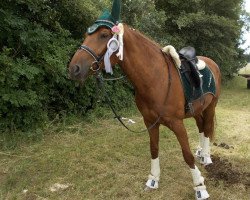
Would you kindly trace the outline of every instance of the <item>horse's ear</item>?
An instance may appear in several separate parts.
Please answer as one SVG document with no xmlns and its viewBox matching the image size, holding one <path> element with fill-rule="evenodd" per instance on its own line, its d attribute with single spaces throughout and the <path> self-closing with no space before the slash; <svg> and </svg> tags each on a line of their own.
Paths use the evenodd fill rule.
<svg viewBox="0 0 250 200">
<path fill-rule="evenodd" d="M 114 0 L 111 14 L 113 18 L 115 21 L 115 23 L 120 21 L 121 6 L 121 0 Z"/>
</svg>

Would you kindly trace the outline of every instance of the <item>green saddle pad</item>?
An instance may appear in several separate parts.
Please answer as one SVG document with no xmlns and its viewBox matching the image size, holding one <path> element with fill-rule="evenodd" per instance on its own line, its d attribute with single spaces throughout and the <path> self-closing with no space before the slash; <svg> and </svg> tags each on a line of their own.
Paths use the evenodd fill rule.
<svg viewBox="0 0 250 200">
<path fill-rule="evenodd" d="M 206 66 L 204 69 L 199 71 L 203 76 L 202 79 L 203 83 L 202 86 L 202 90 L 199 88 L 193 89 L 190 84 L 190 82 L 189 82 L 184 74 L 180 72 L 180 74 L 184 91 L 186 102 L 187 103 L 189 103 L 201 97 L 203 94 L 210 93 L 214 95 L 215 95 L 216 90 L 215 86 L 215 82 L 214 77 L 210 69 Z M 203 89 L 203 93 L 202 91 Z"/>
</svg>

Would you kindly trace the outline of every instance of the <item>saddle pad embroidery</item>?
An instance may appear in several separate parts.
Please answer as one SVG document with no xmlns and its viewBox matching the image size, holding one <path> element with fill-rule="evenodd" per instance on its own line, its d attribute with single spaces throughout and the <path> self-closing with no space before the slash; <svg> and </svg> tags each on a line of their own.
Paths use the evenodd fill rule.
<svg viewBox="0 0 250 200">
<path fill-rule="evenodd" d="M 202 83 L 203 94 L 201 88 L 196 88 L 194 91 L 184 74 L 180 72 L 180 76 L 182 83 L 186 101 L 186 105 L 194 100 L 198 99 L 204 94 L 210 93 L 214 95 L 216 94 L 215 82 L 213 74 L 210 69 L 206 66 L 204 69 L 199 71 L 203 76 L 202 79 L 203 85 Z"/>
</svg>

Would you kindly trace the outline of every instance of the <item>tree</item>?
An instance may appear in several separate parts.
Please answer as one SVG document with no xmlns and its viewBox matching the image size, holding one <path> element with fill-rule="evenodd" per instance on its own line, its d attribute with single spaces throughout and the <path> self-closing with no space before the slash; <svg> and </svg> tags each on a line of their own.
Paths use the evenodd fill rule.
<svg viewBox="0 0 250 200">
<path fill-rule="evenodd" d="M 150 0 L 123 0 L 122 13 L 122 20 L 126 23 L 133 27 L 133 28 L 138 29 L 155 40 L 159 42 L 160 42 L 165 38 L 164 27 L 164 21 L 166 20 L 165 13 L 162 11 L 157 11 L 155 6 L 154 1 Z"/>
<path fill-rule="evenodd" d="M 243 0 L 227 0 L 229 1 L 213 0 L 209 1 L 205 0 L 194 0 L 188 1 L 174 0 L 168 1 L 160 0 L 156 0 L 156 5 L 158 10 L 164 10 L 168 19 L 165 22 L 165 30 L 171 35 L 169 41 L 179 49 L 184 46 L 190 45 L 195 47 L 198 53 L 198 54 L 210 57 L 218 63 L 221 69 L 224 79 L 230 78 L 242 65 L 244 61 L 241 56 L 243 51 L 239 48 L 242 28 L 244 24 L 240 17 L 243 11 L 242 8 Z"/>
<path fill-rule="evenodd" d="M 1 129 L 9 129 L 13 130 L 18 129 L 25 130 L 43 123 L 45 120 L 53 118 L 55 115 L 69 113 L 85 113 L 95 106 L 93 102 L 96 97 L 96 86 L 91 78 L 85 87 L 75 87 L 75 82 L 68 79 L 67 67 L 70 57 L 80 43 L 84 33 L 89 25 L 93 22 L 100 13 L 102 7 L 108 2 L 100 1 L 99 3 L 88 0 L 83 1 L 79 0 L 72 1 L 62 0 L 29 0 L 25 1 L 21 0 L 7 0 L 0 3 L 0 66 L 0 125 Z M 128 96 L 126 88 L 119 92 L 119 89 L 123 83 L 116 83 L 110 86 L 118 94 L 113 100 L 120 105 L 127 105 L 125 96 Z"/>
<path fill-rule="evenodd" d="M 96 91 L 93 79 L 89 79 L 84 87 L 75 87 L 75 83 L 67 78 L 67 64 L 80 43 L 86 30 L 97 18 L 105 8 L 111 7 L 112 0 L 102 0 L 98 1 L 84 0 L 6 0 L 0 2 L 0 81 L 0 129 L 24 130 L 42 123 L 46 120 L 52 118 L 56 115 L 62 115 L 66 113 L 84 113 L 95 107 Z M 141 31 L 163 45 L 172 44 L 178 49 L 184 46 L 191 45 L 196 47 L 198 53 L 213 58 L 221 67 L 224 79 L 230 77 L 238 69 L 245 58 L 244 52 L 240 47 L 241 28 L 249 22 L 249 15 L 242 10 L 243 0 L 230 0 L 226 1 L 216 0 L 192 0 L 188 1 L 174 0 L 122 0 L 122 21 Z M 130 104 L 132 97 L 131 87 L 126 82 L 107 83 L 112 96 L 113 102 L 119 107 L 125 107 Z M 120 70 L 115 71 L 119 77 Z"/>
</svg>

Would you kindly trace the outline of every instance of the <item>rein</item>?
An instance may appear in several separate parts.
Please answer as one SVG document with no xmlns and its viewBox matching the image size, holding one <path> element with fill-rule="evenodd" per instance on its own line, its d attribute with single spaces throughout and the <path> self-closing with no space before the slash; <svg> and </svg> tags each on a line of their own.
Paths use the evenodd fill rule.
<svg viewBox="0 0 250 200">
<path fill-rule="evenodd" d="M 102 77 L 100 70 L 101 68 L 99 64 L 104 59 L 104 55 L 102 56 L 97 56 L 95 52 L 87 46 L 86 45 L 82 45 L 78 48 L 81 50 L 83 50 L 85 51 L 94 58 L 94 60 L 91 65 L 90 69 L 94 72 L 95 72 L 96 81 L 100 91 L 102 92 L 105 98 L 106 102 L 112 111 L 115 116 L 114 118 L 116 118 L 125 128 L 131 132 L 136 133 L 140 133 L 148 131 L 155 127 L 158 122 L 160 121 L 161 117 L 161 115 L 156 119 L 154 123 L 147 128 L 143 130 L 139 131 L 135 131 L 131 129 L 123 122 L 121 118 L 116 111 L 113 106 L 110 98 L 104 87 L 104 81 L 113 81 L 122 79 L 126 77 L 127 76 L 122 76 L 118 78 L 114 78 L 106 79 Z M 166 55 L 162 52 L 163 56 L 164 56 L 167 63 L 168 69 L 168 90 L 166 98 L 167 99 L 169 95 L 169 92 L 171 84 L 170 61 L 168 60 Z M 93 68 L 93 65 L 96 64 L 98 68 L 96 69 Z"/>
<path fill-rule="evenodd" d="M 99 72 L 96 76 L 97 86 L 98 84 L 99 89 L 103 94 L 105 98 L 106 102 L 112 111 L 115 116 L 114 118 L 118 120 L 128 131 L 135 133 L 141 133 L 151 130 L 160 120 L 161 116 L 159 116 L 156 120 L 150 127 L 140 131 L 135 131 L 129 128 L 122 120 L 120 115 L 118 115 L 118 114 L 114 108 L 111 102 L 111 100 L 108 94 L 103 86 L 104 84 L 104 80 L 101 74 Z"/>
<path fill-rule="evenodd" d="M 119 77 L 115 78 L 101 78 L 105 81 L 113 81 L 120 80 L 126 78 L 125 74 L 124 76 Z"/>
</svg>

